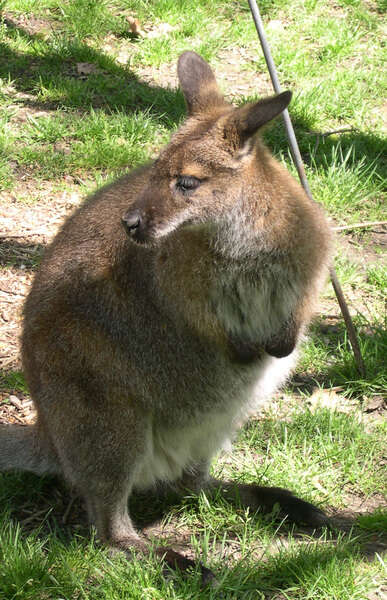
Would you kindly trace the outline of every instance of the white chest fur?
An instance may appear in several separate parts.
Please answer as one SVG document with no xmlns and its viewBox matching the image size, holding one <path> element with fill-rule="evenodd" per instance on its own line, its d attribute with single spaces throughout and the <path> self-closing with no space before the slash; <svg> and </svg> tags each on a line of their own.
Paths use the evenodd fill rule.
<svg viewBox="0 0 387 600">
<path fill-rule="evenodd" d="M 230 445 L 234 432 L 251 413 L 285 381 L 295 363 L 296 353 L 294 352 L 286 358 L 277 359 L 267 355 L 252 373 L 251 379 L 235 398 L 231 398 L 223 410 L 203 415 L 201 422 L 188 427 L 169 429 L 159 427 L 155 417 L 149 430 L 144 454 L 135 474 L 133 485 L 135 489 L 145 489 L 153 487 L 157 482 L 172 482 L 178 480 L 182 475 L 184 470 L 190 469 L 196 464 L 209 460 L 221 449 Z"/>
</svg>

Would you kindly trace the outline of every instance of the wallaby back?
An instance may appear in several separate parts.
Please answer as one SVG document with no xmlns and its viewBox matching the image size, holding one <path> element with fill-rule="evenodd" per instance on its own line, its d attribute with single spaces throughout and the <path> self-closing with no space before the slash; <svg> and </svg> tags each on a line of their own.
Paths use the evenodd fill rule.
<svg viewBox="0 0 387 600">
<path fill-rule="evenodd" d="M 186 52 L 179 58 L 178 75 L 190 115 L 155 161 L 101 189 L 68 219 L 46 253 L 26 303 L 22 352 L 26 378 L 38 411 L 38 429 L 42 447 L 50 448 L 51 463 L 44 452 L 34 452 L 34 459 L 9 457 L 0 463 L 1 468 L 31 468 L 37 472 L 57 464 L 67 480 L 85 496 L 91 520 L 96 523 L 100 536 L 120 548 L 139 543 L 127 513 L 127 497 L 133 488 L 147 488 L 159 482 L 176 482 L 196 472 L 200 480 L 206 477 L 210 458 L 227 440 L 245 413 L 282 383 L 294 364 L 297 344 L 311 316 L 329 257 L 329 230 L 321 209 L 307 198 L 302 189 L 270 154 L 255 134 L 287 106 L 291 96 L 289 92 L 235 109 L 222 98 L 209 65 L 195 53 Z"/>
</svg>

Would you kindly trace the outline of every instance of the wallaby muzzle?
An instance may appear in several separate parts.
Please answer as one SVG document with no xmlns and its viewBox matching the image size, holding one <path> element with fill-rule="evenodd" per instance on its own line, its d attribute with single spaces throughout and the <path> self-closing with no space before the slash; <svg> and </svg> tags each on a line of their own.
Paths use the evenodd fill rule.
<svg viewBox="0 0 387 600">
<path fill-rule="evenodd" d="M 142 213 L 139 209 L 133 209 L 126 212 L 121 218 L 121 222 L 128 236 L 135 241 L 139 243 L 147 243 L 149 236 L 149 227 L 146 225 L 144 217 Z"/>
<path fill-rule="evenodd" d="M 137 232 L 140 227 L 142 222 L 142 218 L 140 213 L 137 209 L 133 211 L 129 212 L 124 215 L 121 220 L 124 228 L 129 236 L 133 236 Z"/>
</svg>

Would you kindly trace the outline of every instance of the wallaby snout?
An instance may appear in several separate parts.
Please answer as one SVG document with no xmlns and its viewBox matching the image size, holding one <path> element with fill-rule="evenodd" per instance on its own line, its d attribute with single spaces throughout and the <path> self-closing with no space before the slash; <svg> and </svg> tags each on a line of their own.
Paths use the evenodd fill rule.
<svg viewBox="0 0 387 600">
<path fill-rule="evenodd" d="M 121 217 L 121 223 L 130 239 L 141 244 L 151 244 L 159 237 L 158 230 L 164 220 L 164 216 L 166 201 L 166 197 L 168 197 L 168 191 L 164 189 L 164 193 L 159 189 L 160 185 L 155 184 L 144 190 L 135 203 L 132 204 Z"/>
<path fill-rule="evenodd" d="M 143 198 L 138 204 L 127 210 L 121 218 L 121 223 L 130 239 L 140 244 L 151 245 L 159 238 L 163 235 L 168 219 L 162 213 L 163 204 L 165 204 L 161 198 Z"/>
<path fill-rule="evenodd" d="M 143 230 L 142 226 L 143 222 L 143 217 L 141 213 L 137 208 L 132 210 L 128 211 L 122 216 L 121 221 L 122 225 L 129 237 L 137 241 L 141 241 Z"/>
</svg>

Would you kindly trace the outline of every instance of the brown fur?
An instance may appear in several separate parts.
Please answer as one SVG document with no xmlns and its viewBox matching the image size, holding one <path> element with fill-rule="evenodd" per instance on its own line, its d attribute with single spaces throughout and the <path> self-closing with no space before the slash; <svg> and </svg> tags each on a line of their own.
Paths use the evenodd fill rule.
<svg viewBox="0 0 387 600">
<path fill-rule="evenodd" d="M 250 507 L 271 510 L 276 502 L 291 519 L 317 524 L 326 522 L 322 512 L 283 489 L 233 485 L 210 480 L 207 469 L 212 456 L 229 436 L 251 404 L 279 386 L 291 368 L 291 356 L 311 315 L 328 259 L 330 234 L 322 212 L 255 136 L 259 128 L 279 114 L 291 100 L 288 92 L 236 110 L 220 96 L 211 68 L 196 53 L 186 52 L 179 58 L 179 78 L 190 116 L 155 162 L 131 173 L 98 191 L 65 223 L 45 255 L 26 303 L 22 353 L 26 378 L 38 412 L 38 424 L 33 428 L 3 427 L 0 431 L 0 469 L 29 469 L 37 473 L 54 472 L 62 475 L 85 497 L 91 521 L 95 523 L 99 536 L 115 549 L 148 551 L 144 540 L 133 530 L 126 503 L 133 488 L 145 489 L 161 481 L 180 489 L 222 486 L 231 499 L 237 497 Z M 170 550 L 164 557 L 170 565 L 185 568 L 193 564 Z"/>
</svg>

